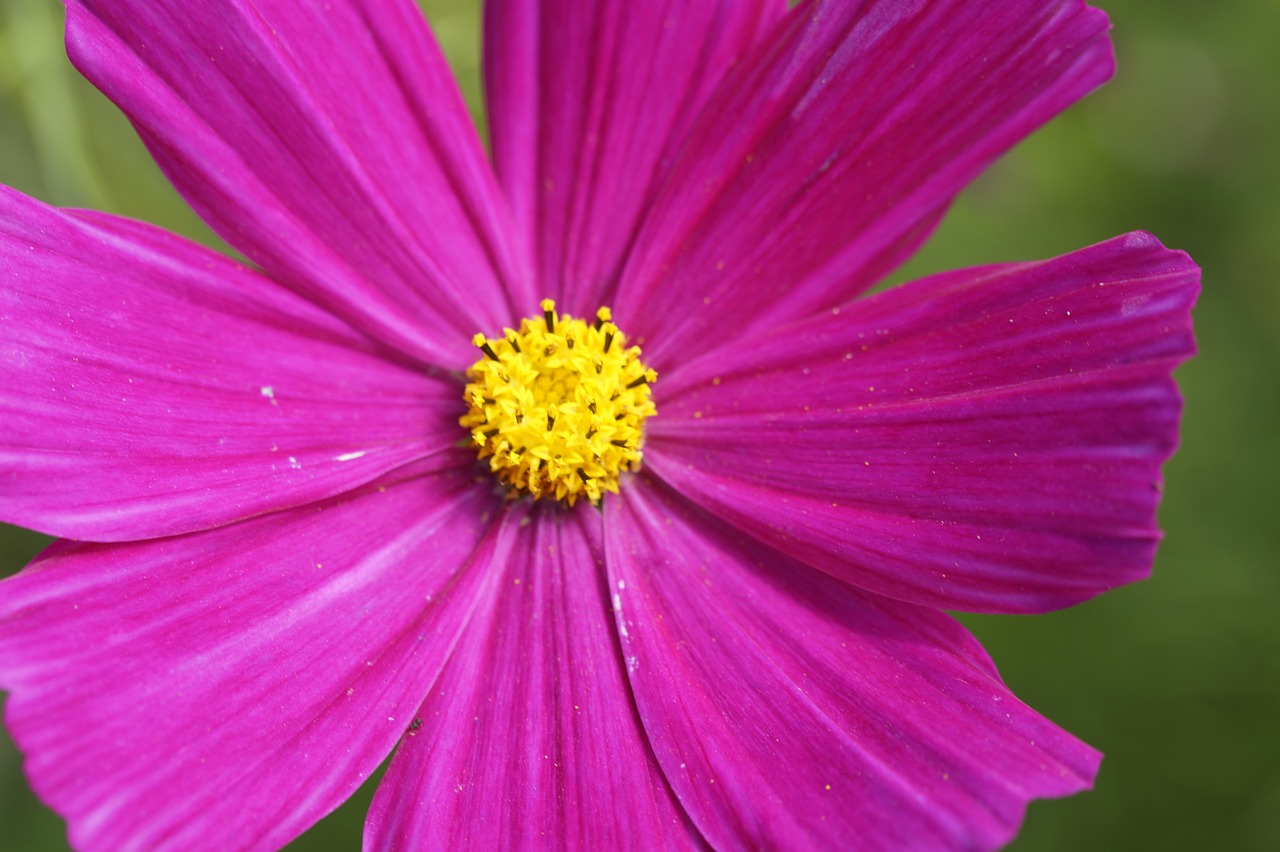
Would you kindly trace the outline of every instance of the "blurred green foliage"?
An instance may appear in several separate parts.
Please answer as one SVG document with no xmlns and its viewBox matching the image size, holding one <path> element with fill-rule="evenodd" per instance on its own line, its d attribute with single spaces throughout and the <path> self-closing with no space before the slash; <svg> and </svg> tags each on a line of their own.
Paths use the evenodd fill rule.
<svg viewBox="0 0 1280 852">
<path fill-rule="evenodd" d="M 1016 149 L 965 194 L 936 236 L 896 280 L 954 266 L 1056 255 L 1128 230 L 1145 229 L 1193 255 L 1205 270 L 1204 291 L 1195 315 L 1202 355 L 1178 374 L 1187 402 L 1182 450 L 1166 468 L 1166 495 L 1160 518 L 1167 533 L 1153 579 L 1062 613 L 1031 618 L 966 617 L 1021 698 L 1107 753 L 1095 791 L 1071 800 L 1034 803 L 1016 850 L 1280 849 L 1280 525 L 1272 516 L 1280 502 L 1280 429 L 1280 74 L 1280 4 L 1250 0 L 1114 0 L 1102 3 L 1113 18 L 1120 71 L 1115 81 Z M 49 0 L 0 0 L 0 181 L 58 205 L 103 208 L 164 225 L 210 245 L 222 246 L 169 188 L 122 117 L 69 67 L 61 48 L 61 8 Z M 11 849 L 65 849 L 62 823 L 33 799 L 20 772 L 20 758 L 0 732 L 0 826 Z M 478 3 L 468 0 L 425 0 L 424 5 L 475 113 L 480 118 Z M 295 843 L 296 849 L 356 849 L 372 786 Z M 41 536 L 0 528 L 0 576 L 17 570 L 44 545 Z"/>
</svg>

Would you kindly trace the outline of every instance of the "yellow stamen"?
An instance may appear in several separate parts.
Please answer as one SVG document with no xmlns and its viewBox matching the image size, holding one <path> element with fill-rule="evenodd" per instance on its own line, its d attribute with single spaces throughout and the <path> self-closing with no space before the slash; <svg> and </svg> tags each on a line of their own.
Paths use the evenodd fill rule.
<svg viewBox="0 0 1280 852">
<path fill-rule="evenodd" d="M 536 498 L 553 498 L 572 506 L 580 496 L 597 503 L 605 492 L 617 492 L 620 474 L 641 465 L 644 420 L 656 413 L 649 386 L 658 376 L 640 361 L 640 351 L 614 326 L 609 308 L 600 308 L 592 325 L 568 315 L 556 315 L 552 299 L 541 301 L 542 316 L 523 319 L 518 330 L 506 328 L 502 336 L 490 339 L 478 333 L 472 341 L 485 355 L 470 367 L 464 397 L 470 408 L 459 422 L 470 431 L 480 459 L 488 459 L 490 470 L 517 495 L 529 492 Z"/>
</svg>

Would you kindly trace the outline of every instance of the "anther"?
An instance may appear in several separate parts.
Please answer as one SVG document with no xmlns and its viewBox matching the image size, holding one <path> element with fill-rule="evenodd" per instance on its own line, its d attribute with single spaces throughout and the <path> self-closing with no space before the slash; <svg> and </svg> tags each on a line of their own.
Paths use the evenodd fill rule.
<svg viewBox="0 0 1280 852">
<path fill-rule="evenodd" d="M 473 338 L 473 344 L 477 346 L 488 358 L 496 362 L 501 361 L 498 357 L 483 334 L 477 333 Z"/>
</svg>

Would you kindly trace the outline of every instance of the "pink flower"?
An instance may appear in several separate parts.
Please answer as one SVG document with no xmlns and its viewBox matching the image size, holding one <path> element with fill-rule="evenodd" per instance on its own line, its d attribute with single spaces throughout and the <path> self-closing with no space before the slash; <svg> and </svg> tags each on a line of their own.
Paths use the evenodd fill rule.
<svg viewBox="0 0 1280 852">
<path fill-rule="evenodd" d="M 1106 16 L 1073 0 L 868 0 L 864 2 L 549 0 L 493 0 L 486 6 L 486 81 L 492 131 L 491 166 L 426 26 L 410 0 L 194 0 L 186 4 L 68 0 L 67 46 L 76 65 L 124 110 L 179 191 L 249 263 L 231 261 L 148 225 L 0 193 L 0 518 L 64 538 L 0 589 L 0 685 L 9 690 L 8 721 L 37 794 L 69 821 L 71 842 L 87 849 L 278 847 L 340 803 L 395 750 L 365 828 L 370 848 L 631 847 L 994 847 L 1013 837 L 1028 801 L 1089 787 L 1101 756 L 1016 700 L 976 641 L 942 611 L 1035 612 L 1066 606 L 1149 574 L 1162 464 L 1175 447 L 1180 401 L 1169 372 L 1194 350 L 1189 316 L 1199 270 L 1146 234 L 1131 234 L 1049 261 L 954 271 L 858 299 L 927 237 L 954 195 L 993 158 L 1112 74 Z M 459 421 L 477 332 L 495 345 L 546 297 L 577 318 L 605 305 L 657 375 L 639 469 L 599 502 L 508 499 Z"/>
</svg>

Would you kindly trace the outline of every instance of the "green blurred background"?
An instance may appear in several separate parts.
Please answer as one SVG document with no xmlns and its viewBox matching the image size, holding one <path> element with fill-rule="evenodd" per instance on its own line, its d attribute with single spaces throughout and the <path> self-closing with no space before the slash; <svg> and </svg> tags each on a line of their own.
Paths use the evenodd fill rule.
<svg viewBox="0 0 1280 852">
<path fill-rule="evenodd" d="M 1161 522 L 1167 533 L 1152 579 L 1059 614 L 1034 617 L 966 617 L 1022 699 L 1107 753 L 1095 791 L 1069 800 L 1034 803 L 1015 850 L 1280 849 L 1280 522 L 1276 518 L 1280 472 L 1280 247 L 1280 4 L 1269 0 L 1097 0 L 1111 13 L 1120 69 L 1115 81 L 1020 146 L 967 191 L 930 245 L 896 279 L 961 265 L 1052 256 L 1135 228 L 1153 231 L 1168 245 L 1189 250 L 1204 269 L 1204 291 L 1194 316 L 1202 354 L 1178 373 L 1187 402 L 1182 449 L 1167 467 Z M 210 245 L 220 245 L 168 187 L 122 117 L 71 69 L 62 51 L 62 6 L 50 0 L 0 0 L 0 181 L 57 205 L 98 207 L 164 225 Z M 18 850 L 65 849 L 63 824 L 32 797 L 21 774 L 19 756 L 0 730 L 0 845 Z M 478 1 L 428 0 L 422 3 L 479 118 Z M 372 787 L 362 793 L 294 844 L 296 849 L 356 849 Z M 44 545 L 44 538 L 0 526 L 0 576 L 15 572 Z"/>
</svg>

